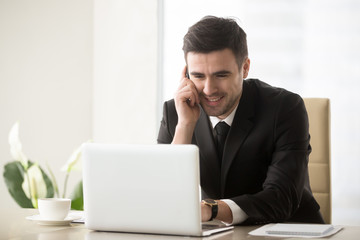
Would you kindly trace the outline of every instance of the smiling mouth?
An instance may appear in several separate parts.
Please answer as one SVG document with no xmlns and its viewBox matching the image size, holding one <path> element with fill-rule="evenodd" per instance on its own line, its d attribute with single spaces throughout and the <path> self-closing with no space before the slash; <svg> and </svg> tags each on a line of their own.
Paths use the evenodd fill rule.
<svg viewBox="0 0 360 240">
<path fill-rule="evenodd" d="M 219 101 L 222 97 L 217 97 L 219 98 L 215 98 L 211 99 L 207 98 L 207 100 L 211 102 L 215 102 Z"/>
<path fill-rule="evenodd" d="M 219 96 L 221 97 L 216 97 L 208 98 L 210 97 L 205 97 L 206 101 L 210 104 L 215 104 L 221 101 L 224 96 Z"/>
</svg>

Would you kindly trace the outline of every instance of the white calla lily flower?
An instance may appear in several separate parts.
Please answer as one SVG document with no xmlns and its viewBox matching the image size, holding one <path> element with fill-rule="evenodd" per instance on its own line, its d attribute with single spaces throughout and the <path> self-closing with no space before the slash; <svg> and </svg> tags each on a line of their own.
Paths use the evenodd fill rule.
<svg viewBox="0 0 360 240">
<path fill-rule="evenodd" d="M 28 198 L 32 200 L 32 203 L 35 208 L 37 208 L 37 199 L 41 198 L 45 198 L 47 195 L 47 187 L 40 168 L 37 163 L 34 163 L 24 174 L 24 180 L 22 184 L 22 188 L 25 194 Z"/>
<path fill-rule="evenodd" d="M 66 172 L 66 175 L 64 183 L 64 191 L 62 197 L 65 197 L 66 195 L 67 184 L 70 173 L 73 170 L 77 170 L 81 171 L 82 169 L 82 145 L 76 149 L 72 154 L 65 165 L 61 168 L 61 170 Z M 91 140 L 86 141 L 89 142 L 91 142 Z"/>
<path fill-rule="evenodd" d="M 8 141 L 10 145 L 10 152 L 13 159 L 17 161 L 20 161 L 24 168 L 25 169 L 29 168 L 28 167 L 28 159 L 26 155 L 22 152 L 22 145 L 19 138 L 19 124 L 20 123 L 16 122 L 11 129 L 9 133 L 9 136 Z"/>
<path fill-rule="evenodd" d="M 71 172 L 72 170 L 76 170 L 81 171 L 82 169 L 82 153 L 81 151 L 82 145 L 75 150 L 69 158 L 65 165 L 61 168 L 61 171 Z"/>
</svg>

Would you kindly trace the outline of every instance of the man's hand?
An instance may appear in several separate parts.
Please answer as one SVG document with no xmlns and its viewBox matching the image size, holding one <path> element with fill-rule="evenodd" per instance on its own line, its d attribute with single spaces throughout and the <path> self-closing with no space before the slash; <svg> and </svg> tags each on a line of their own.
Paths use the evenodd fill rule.
<svg viewBox="0 0 360 240">
<path fill-rule="evenodd" d="M 182 74 L 182 78 L 179 86 L 177 91 L 175 95 L 175 104 L 178 116 L 178 124 L 187 125 L 196 123 L 200 115 L 200 109 L 198 105 L 200 102 L 198 93 L 194 83 L 189 79 L 186 76 L 187 67 L 184 67 Z"/>
<path fill-rule="evenodd" d="M 200 106 L 199 108 L 200 101 L 198 93 L 195 84 L 191 80 L 186 77 L 187 68 L 185 66 L 182 72 L 182 78 L 178 89 L 174 97 L 176 110 L 178 115 L 178 121 L 173 142 L 177 144 L 190 144 L 195 126 L 199 118 L 200 114 Z"/>
<path fill-rule="evenodd" d="M 201 205 L 201 210 L 202 222 L 205 222 L 210 220 L 212 213 L 211 207 L 207 205 L 202 202 Z"/>
</svg>

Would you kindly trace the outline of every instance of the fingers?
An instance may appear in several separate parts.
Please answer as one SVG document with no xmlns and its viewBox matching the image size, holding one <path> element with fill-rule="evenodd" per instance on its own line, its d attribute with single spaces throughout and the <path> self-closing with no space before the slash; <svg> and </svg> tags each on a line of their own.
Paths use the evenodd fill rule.
<svg viewBox="0 0 360 240">
<path fill-rule="evenodd" d="M 184 102 L 186 101 L 186 102 L 190 103 L 191 106 L 193 106 L 200 103 L 199 97 L 195 84 L 190 80 L 186 78 L 184 78 L 180 83 L 177 93 L 178 97 Z"/>
<path fill-rule="evenodd" d="M 194 106 L 196 104 L 200 104 L 199 96 L 195 85 L 188 77 L 187 75 L 188 69 L 186 65 L 185 65 L 182 71 L 182 75 L 180 83 L 177 94 L 181 93 L 185 93 L 183 96 L 184 100 L 189 103 L 190 103 L 191 106 Z M 189 97 L 185 99 L 186 96 L 188 96 Z"/>
<path fill-rule="evenodd" d="M 182 75 L 179 86 L 174 97 L 176 110 L 178 115 L 178 124 L 185 126 L 189 126 L 189 124 L 195 124 L 200 116 L 200 100 L 198 92 L 195 83 L 185 76 L 186 70 L 186 65 L 182 71 Z"/>
</svg>

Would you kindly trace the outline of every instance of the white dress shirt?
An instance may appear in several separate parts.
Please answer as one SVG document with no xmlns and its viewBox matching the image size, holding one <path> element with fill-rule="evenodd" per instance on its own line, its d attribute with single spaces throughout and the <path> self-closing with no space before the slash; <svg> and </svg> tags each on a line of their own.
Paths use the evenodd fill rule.
<svg viewBox="0 0 360 240">
<path fill-rule="evenodd" d="M 229 207 L 231 210 L 233 218 L 233 222 L 230 224 L 233 225 L 238 224 L 244 221 L 248 218 L 247 214 L 233 201 L 229 199 L 221 199 L 221 201 L 225 202 Z M 236 106 L 236 108 L 231 112 L 229 116 L 228 116 L 223 120 L 220 119 L 216 117 L 212 116 L 209 117 L 213 128 L 215 128 L 216 124 L 220 122 L 221 121 L 223 121 L 230 126 L 231 126 L 236 112 L 238 106 Z"/>
</svg>

